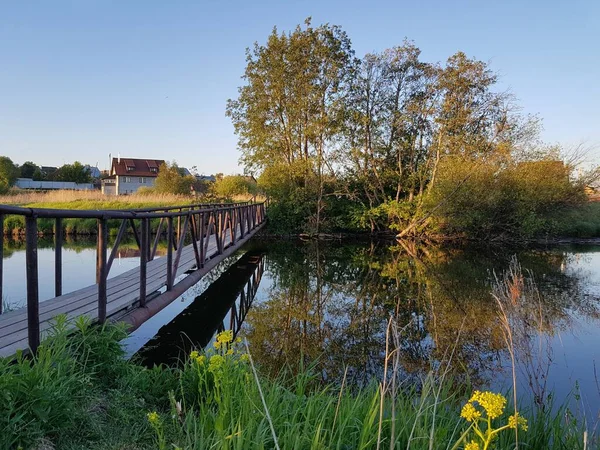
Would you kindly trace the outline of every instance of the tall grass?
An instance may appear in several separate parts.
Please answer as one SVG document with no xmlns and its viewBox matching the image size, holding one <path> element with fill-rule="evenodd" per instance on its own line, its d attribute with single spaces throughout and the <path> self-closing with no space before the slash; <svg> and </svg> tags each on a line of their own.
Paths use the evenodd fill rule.
<svg viewBox="0 0 600 450">
<path fill-rule="evenodd" d="M 97 190 L 82 191 L 68 190 L 62 190 L 42 192 L 32 191 L 26 191 L 18 190 L 9 195 L 4 195 L 0 196 L 0 203 L 13 205 L 46 207 L 51 208 L 55 205 L 63 205 L 68 204 L 74 209 L 96 209 L 84 207 L 88 205 L 106 204 L 113 205 L 128 205 L 122 208 L 127 208 L 133 205 L 140 207 L 147 205 L 151 205 L 164 206 L 176 204 L 187 204 L 194 201 L 193 197 L 180 195 L 168 194 L 160 194 L 154 193 L 142 195 L 112 196 L 105 195 Z"/>
<path fill-rule="evenodd" d="M 59 319 L 51 337 L 44 341 L 34 359 L 18 356 L 16 362 L 0 361 L 0 448 L 119 449 L 157 448 L 162 449 L 271 449 L 277 443 L 281 449 L 449 449 L 465 447 L 460 438 L 470 425 L 459 416 L 466 397 L 449 378 L 432 371 L 422 382 L 422 388 L 397 381 L 391 391 L 393 369 L 387 373 L 388 381 L 376 380 L 360 389 L 334 384 L 323 384 L 309 366 L 294 376 L 284 370 L 278 377 L 268 379 L 253 370 L 248 352 L 236 344 L 218 343 L 218 349 L 192 353 L 178 368 L 160 367 L 149 369 L 125 360 L 119 342 L 125 331 L 118 326 L 91 327 L 88 322 L 79 321 L 74 332 L 69 335 L 64 319 Z M 554 413 L 533 408 L 520 411 L 529 421 L 529 431 L 519 435 L 520 446 L 530 449 L 583 449 L 583 428 L 564 407 Z M 512 449 L 515 444 L 514 435 L 506 432 L 495 441 L 495 449 Z M 390 343 L 388 356 L 393 368 L 393 348 Z"/>
</svg>

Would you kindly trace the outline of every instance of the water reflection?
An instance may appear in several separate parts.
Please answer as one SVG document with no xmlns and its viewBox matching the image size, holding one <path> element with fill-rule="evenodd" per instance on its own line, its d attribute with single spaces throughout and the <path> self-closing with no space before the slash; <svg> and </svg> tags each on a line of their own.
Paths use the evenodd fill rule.
<svg viewBox="0 0 600 450">
<path fill-rule="evenodd" d="M 96 274 L 96 236 L 81 236 L 65 235 L 63 243 L 62 255 L 63 271 L 63 294 L 95 284 Z M 2 302 L 4 310 L 23 308 L 26 304 L 25 242 L 23 239 L 5 238 L 3 242 L 4 257 L 3 262 L 3 295 Z M 53 238 L 39 236 L 38 241 L 38 268 L 40 301 L 45 301 L 54 297 L 55 256 Z M 139 265 L 139 249 L 134 239 L 130 238 L 122 241 L 117 252 L 115 260 L 108 275 L 110 279 Z M 159 242 L 157 250 L 157 257 L 166 254 L 166 244 Z M 109 250 L 116 237 L 112 235 L 109 239 Z"/>
<path fill-rule="evenodd" d="M 267 277 L 272 281 L 270 289 L 256 300 L 247 317 L 243 333 L 249 339 L 254 358 L 266 372 L 277 373 L 284 367 L 293 370 L 300 365 L 315 364 L 324 380 L 340 380 L 347 368 L 350 381 L 359 385 L 382 375 L 387 323 L 391 316 L 401 333 L 399 356 L 404 379 L 417 381 L 433 367 L 450 367 L 455 380 L 467 380 L 477 386 L 497 385 L 506 386 L 511 377 L 507 342 L 493 292 L 497 279 L 510 265 L 512 253 L 377 243 L 342 245 L 337 244 L 276 242 L 269 244 Z M 510 311 L 510 322 L 521 330 L 514 335 L 517 356 L 522 358 L 520 379 L 523 385 L 531 385 L 531 379 L 548 380 L 550 375 L 542 370 L 544 365 L 559 374 L 553 381 L 564 386 L 569 368 L 549 355 L 562 350 L 553 347 L 563 344 L 575 332 L 582 330 L 582 323 L 590 324 L 584 331 L 600 338 L 597 329 L 600 313 L 599 293 L 591 288 L 590 278 L 599 277 L 600 269 L 581 262 L 587 257 L 578 249 L 577 253 L 563 250 L 518 252 L 517 258 L 522 266 L 524 279 L 535 281 L 521 296 L 521 306 Z M 588 349 L 568 356 L 576 364 L 587 358 L 587 372 L 593 373 L 592 359 L 597 351 Z"/>
<path fill-rule="evenodd" d="M 457 381 L 469 380 L 474 386 L 502 389 L 511 385 L 511 359 L 496 297 L 502 297 L 503 291 L 493 287 L 511 265 L 514 251 L 423 246 L 385 242 L 333 242 L 255 241 L 244 247 L 245 256 L 225 272 L 214 271 L 205 278 L 205 284 L 212 283 L 182 314 L 163 327 L 142 353 L 147 363 L 172 362 L 195 346 L 207 346 L 217 330 L 231 327 L 249 340 L 253 356 L 264 372 L 276 374 L 283 368 L 294 371 L 301 364 L 312 364 L 323 380 L 339 381 L 347 368 L 348 381 L 358 386 L 382 376 L 387 324 L 391 317 L 402 335 L 398 351 L 402 378 L 415 383 L 433 367 L 448 367 Z M 520 393 L 544 404 L 552 390 L 560 400 L 569 394 L 577 384 L 594 415 L 600 403 L 600 390 L 595 372 L 595 361 L 600 361 L 600 249 L 597 245 L 518 251 L 522 282 L 515 291 L 505 291 L 506 317 L 511 326 Z M 94 240 L 66 238 L 64 261 L 71 275 L 64 280 L 72 290 L 94 282 Z M 19 241 L 5 241 L 5 291 L 11 300 L 24 298 L 25 287 L 18 284 L 24 277 L 24 244 Z M 49 288 L 46 297 L 52 296 L 53 261 L 52 240 L 40 240 L 40 284 Z M 134 250 L 120 267 L 114 267 L 115 274 L 137 264 Z M 512 302 L 510 293 L 519 292 L 518 301 Z M 158 315 L 156 325 L 168 321 Z"/>
<path fill-rule="evenodd" d="M 175 364 L 181 360 L 182 355 L 188 354 L 192 349 L 207 346 L 215 334 L 226 329 L 234 330 L 234 337 L 238 333 L 250 308 L 258 290 L 264 270 L 264 253 L 258 249 L 246 253 L 231 267 L 217 279 L 182 312 L 169 323 L 161 328 L 158 332 L 137 354 L 146 365 L 151 366 L 162 363 Z"/>
</svg>

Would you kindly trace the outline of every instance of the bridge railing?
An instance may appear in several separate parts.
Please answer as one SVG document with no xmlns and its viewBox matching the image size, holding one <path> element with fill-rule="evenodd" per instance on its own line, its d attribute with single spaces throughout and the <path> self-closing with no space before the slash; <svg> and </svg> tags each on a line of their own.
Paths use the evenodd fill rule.
<svg viewBox="0 0 600 450">
<path fill-rule="evenodd" d="M 265 221 L 265 204 L 245 202 L 230 204 L 199 204 L 129 210 L 66 210 L 39 208 L 24 208 L 0 204 L 0 230 L 4 230 L 4 220 L 7 215 L 16 215 L 25 217 L 25 236 L 28 338 L 30 350 L 36 351 L 40 340 L 38 256 L 38 219 L 54 219 L 55 284 L 54 289 L 55 298 L 63 295 L 62 285 L 63 275 L 62 270 L 63 218 L 97 219 L 96 258 L 96 280 L 98 300 L 98 322 L 103 323 L 107 317 L 107 279 L 120 245 L 127 234 L 131 233 L 140 253 L 138 305 L 145 306 L 147 298 L 147 263 L 155 259 L 161 238 L 166 238 L 166 290 L 171 291 L 177 275 L 181 256 L 187 238 L 193 248 L 197 270 L 205 266 L 211 237 L 216 241 L 216 256 L 221 255 L 228 246 L 235 245 L 238 239 L 243 239 Z M 2 314 L 3 284 L 3 256 L 4 242 L 0 241 L 0 314 Z M 109 230 L 109 220 L 120 223 L 112 248 L 108 252 Z M 149 222 L 154 219 L 158 221 L 158 227 L 152 232 Z"/>
</svg>

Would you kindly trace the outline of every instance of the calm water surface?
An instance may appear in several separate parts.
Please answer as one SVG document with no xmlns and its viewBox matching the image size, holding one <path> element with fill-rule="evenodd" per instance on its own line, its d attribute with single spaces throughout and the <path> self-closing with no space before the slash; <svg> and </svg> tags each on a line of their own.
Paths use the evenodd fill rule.
<svg viewBox="0 0 600 450">
<path fill-rule="evenodd" d="M 390 319 L 400 332 L 401 377 L 416 383 L 432 368 L 448 368 L 457 381 L 468 380 L 478 388 L 507 389 L 513 383 L 510 358 L 494 292 L 502 298 L 502 292 L 493 287 L 516 259 L 521 267 L 520 284 L 509 292 L 521 292 L 518 301 L 505 303 L 506 317 L 513 331 L 519 398 L 547 402 L 550 392 L 559 403 L 571 398 L 571 407 L 592 420 L 598 417 L 600 402 L 600 383 L 596 375 L 600 361 L 600 246 L 570 246 L 516 252 L 508 251 L 422 248 L 386 243 L 325 243 L 289 241 L 255 241 L 224 262 L 205 279 L 131 335 L 124 343 L 130 354 L 137 351 L 147 364 L 174 362 L 192 347 L 208 345 L 218 329 L 230 328 L 248 339 L 254 358 L 265 372 L 276 373 L 284 366 L 297 367 L 301 359 L 314 364 L 324 380 L 339 381 L 347 367 L 349 380 L 357 386 L 382 376 L 386 331 Z M 94 282 L 95 273 L 95 251 L 80 242 L 64 250 L 65 292 Z M 5 257 L 5 301 L 17 306 L 25 300 L 23 250 L 15 246 Z M 53 250 L 41 249 L 40 256 L 41 297 L 53 296 Z M 112 267 L 111 277 L 138 264 L 137 256 L 124 254 Z"/>
</svg>

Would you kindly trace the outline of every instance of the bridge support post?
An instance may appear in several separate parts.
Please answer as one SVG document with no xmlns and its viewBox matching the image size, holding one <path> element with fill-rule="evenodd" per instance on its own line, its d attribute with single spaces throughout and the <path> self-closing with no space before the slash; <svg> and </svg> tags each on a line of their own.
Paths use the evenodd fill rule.
<svg viewBox="0 0 600 450">
<path fill-rule="evenodd" d="M 167 219 L 168 225 L 167 230 L 167 277 L 166 281 L 167 285 L 167 291 L 171 291 L 173 287 L 173 231 L 173 217 L 169 216 Z"/>
<path fill-rule="evenodd" d="M 98 219 L 97 257 L 96 280 L 98 287 L 98 321 L 101 325 L 106 320 L 107 308 L 107 248 L 108 234 L 107 219 Z"/>
<path fill-rule="evenodd" d="M 55 297 L 58 297 L 62 295 L 62 251 L 63 237 L 62 218 L 56 218 L 55 221 L 54 237 L 55 245 Z"/>
<path fill-rule="evenodd" d="M 147 266 L 149 243 L 149 219 L 145 218 L 141 220 L 141 237 L 140 260 L 140 281 L 139 298 L 140 306 L 144 307 L 146 304 L 146 294 L 147 272 Z"/>
<path fill-rule="evenodd" d="M 3 241 L 0 241 L 0 315 L 3 311 L 3 270 L 4 238 L 4 214 L 0 214 L 0 231 L 3 233 L 0 237 Z"/>
<path fill-rule="evenodd" d="M 37 221 L 36 217 L 30 216 L 25 217 L 26 233 L 26 267 L 27 289 L 27 312 L 28 334 L 28 341 L 31 352 L 35 354 L 39 346 L 40 340 L 39 309 L 38 263 L 37 244 Z"/>
</svg>

